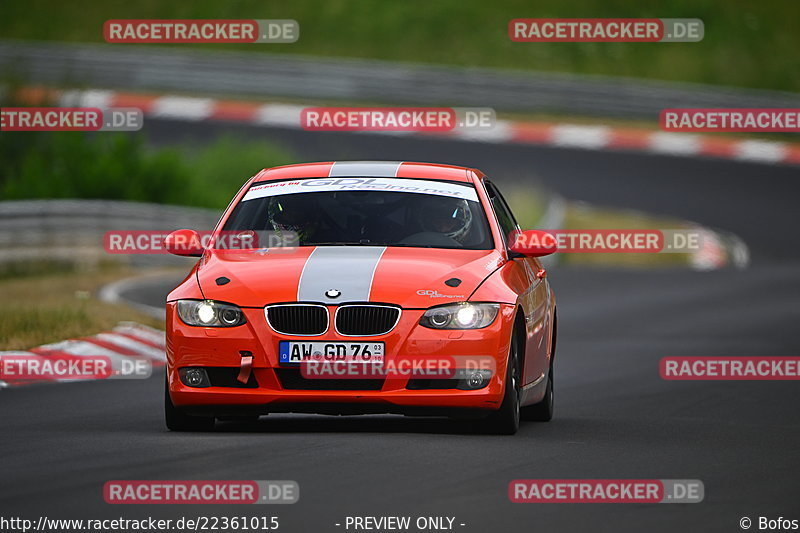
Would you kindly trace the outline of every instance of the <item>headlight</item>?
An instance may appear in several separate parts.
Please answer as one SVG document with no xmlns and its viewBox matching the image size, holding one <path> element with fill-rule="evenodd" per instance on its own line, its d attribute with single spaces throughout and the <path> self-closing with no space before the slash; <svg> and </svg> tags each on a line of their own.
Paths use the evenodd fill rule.
<svg viewBox="0 0 800 533">
<path fill-rule="evenodd" d="M 246 322 L 245 317 L 241 309 L 233 305 L 221 303 L 210 300 L 180 300 L 177 304 L 178 315 L 185 324 L 192 326 L 215 327 L 231 327 L 240 325 Z"/>
<path fill-rule="evenodd" d="M 493 322 L 499 312 L 499 304 L 493 303 L 460 303 L 431 308 L 426 311 L 420 321 L 420 325 L 434 329 L 478 329 L 487 327 Z"/>
</svg>

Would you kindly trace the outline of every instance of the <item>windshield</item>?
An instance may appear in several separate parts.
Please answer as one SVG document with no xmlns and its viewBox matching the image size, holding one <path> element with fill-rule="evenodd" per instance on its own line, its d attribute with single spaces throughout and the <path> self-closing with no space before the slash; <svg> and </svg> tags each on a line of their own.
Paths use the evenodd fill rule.
<svg viewBox="0 0 800 533">
<path fill-rule="evenodd" d="M 223 227 L 223 231 L 238 232 L 245 231 L 296 232 L 300 246 L 329 245 L 396 246 L 465 249 L 492 249 L 493 245 L 490 229 L 474 187 L 468 184 L 422 180 L 376 178 L 346 178 L 337 180 L 315 179 L 253 185 L 233 211 Z"/>
</svg>

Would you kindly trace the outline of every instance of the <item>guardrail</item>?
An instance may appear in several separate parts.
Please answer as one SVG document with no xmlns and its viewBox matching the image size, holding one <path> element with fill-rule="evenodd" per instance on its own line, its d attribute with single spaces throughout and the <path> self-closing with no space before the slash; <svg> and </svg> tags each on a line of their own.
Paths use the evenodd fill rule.
<svg viewBox="0 0 800 533">
<path fill-rule="evenodd" d="M 91 265 L 106 261 L 115 261 L 138 266 L 152 266 L 185 265 L 188 260 L 167 254 L 107 254 L 103 247 L 103 238 L 107 231 L 128 231 L 141 230 L 170 231 L 182 228 L 190 228 L 200 230 L 212 230 L 220 214 L 217 210 L 132 202 L 99 200 L 21 200 L 0 202 L 0 264 L 21 263 L 46 261 L 63 262 Z"/>
<path fill-rule="evenodd" d="M 800 107 L 800 94 L 794 93 L 593 76 L 412 64 L 370 60 L 320 58 L 255 52 L 251 53 L 197 50 L 129 45 L 83 44 L 0 40 L 0 72 L 10 72 L 34 83 L 116 89 L 127 89 L 267 97 L 280 97 L 433 106 L 469 106 L 492 107 L 498 111 L 559 113 L 634 118 L 655 118 L 664 107 Z"/>
</svg>

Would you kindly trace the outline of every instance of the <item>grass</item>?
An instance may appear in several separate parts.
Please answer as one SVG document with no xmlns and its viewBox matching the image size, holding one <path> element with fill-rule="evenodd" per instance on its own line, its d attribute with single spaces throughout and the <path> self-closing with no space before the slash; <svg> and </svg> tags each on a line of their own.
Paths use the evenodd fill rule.
<svg viewBox="0 0 800 533">
<path fill-rule="evenodd" d="M 517 186 L 504 189 L 504 195 L 521 228 L 526 229 L 530 229 L 539 227 L 539 223 L 547 207 L 547 196 L 535 187 L 521 187 Z"/>
<path fill-rule="evenodd" d="M 224 208 L 246 180 L 262 169 L 294 162 L 295 156 L 282 147 L 268 142 L 248 140 L 233 136 L 222 136 L 203 146 L 183 146 L 153 149 L 146 146 L 142 134 L 118 132 L 3 132 L 0 136 L 0 200 L 71 198 L 121 200 L 216 208 Z M 3 107 L 52 105 L 52 93 L 44 92 L 35 96 L 25 96 L 18 90 L 26 85 L 23 79 L 15 79 L 0 96 L 0 103 Z"/>
<path fill-rule="evenodd" d="M 605 229 L 688 229 L 692 226 L 687 222 L 679 219 L 652 215 L 643 212 L 599 207 L 580 202 L 571 202 L 567 201 L 562 230 Z M 579 266 L 602 267 L 644 268 L 665 267 L 684 267 L 689 265 L 689 255 L 676 253 L 563 253 L 556 256 L 562 264 Z M 506 192 L 506 197 L 522 229 L 559 229 L 557 228 L 541 228 L 540 222 L 546 208 L 546 196 L 534 188 L 524 187 L 510 187 Z"/>
<path fill-rule="evenodd" d="M 107 19 L 168 18 L 246 18 L 251 19 L 292 18 L 300 23 L 300 40 L 293 44 L 199 45 L 206 48 L 255 52 L 367 58 L 445 64 L 621 76 L 796 91 L 800 90 L 800 56 L 796 53 L 800 31 L 800 2 L 790 1 L 752 2 L 748 0 L 673 0 L 651 4 L 634 0 L 558 0 L 485 2 L 457 0 L 379 2 L 372 0 L 296 0 L 285 2 L 259 0 L 170 2 L 158 0 L 90 0 L 77 4 L 53 0 L 4 0 L 0 5 L 0 34 L 3 38 L 102 42 L 102 25 Z M 698 43 L 513 43 L 507 36 L 508 20 L 529 17 L 632 17 L 699 18 L 705 21 L 705 39 Z"/>
<path fill-rule="evenodd" d="M 690 229 L 691 225 L 686 221 L 675 218 L 652 215 L 637 211 L 606 208 L 593 206 L 580 202 L 570 202 L 567 208 L 563 227 L 568 230 L 591 229 L 636 229 L 640 230 L 661 229 Z M 689 265 L 690 255 L 678 253 L 567 253 L 559 255 L 563 264 L 574 266 L 640 268 L 661 267 L 685 267 Z"/>
<path fill-rule="evenodd" d="M 68 271 L 60 270 L 31 277 L 6 276 L 0 279 L 0 294 L 3 294 L 4 304 L 0 310 L 0 350 L 23 350 L 44 344 L 93 334 L 109 330 L 122 321 L 130 320 L 163 329 L 163 321 L 159 321 L 123 306 L 101 302 L 95 297 L 100 287 L 117 279 L 131 275 L 130 271 L 119 268 L 107 268 L 102 270 L 80 271 Z"/>
<path fill-rule="evenodd" d="M 168 203 L 182 203 L 198 207 L 225 208 L 231 199 L 248 178 L 264 168 L 297 162 L 293 154 L 279 146 L 270 143 L 249 141 L 231 136 L 223 136 L 210 144 L 196 149 L 189 147 L 179 149 L 179 153 L 190 173 L 190 189 L 181 194 L 182 201 Z"/>
<path fill-rule="evenodd" d="M 122 200 L 218 208 L 224 208 L 230 199 L 247 179 L 263 168 L 293 162 L 293 155 L 279 146 L 262 141 L 256 142 L 233 137 L 222 137 L 201 148 L 191 147 L 148 149 L 140 135 L 120 132 L 3 132 L 0 136 L 0 200 L 48 198 L 72 198 Z"/>
<path fill-rule="evenodd" d="M 263 168 L 292 162 L 292 155 L 269 143 L 243 141 L 230 137 L 221 138 L 200 150 L 181 148 L 148 150 L 140 138 L 129 134 L 108 132 L 91 135 L 77 132 L 7 132 L 0 135 L 0 160 L 4 161 L 0 175 L 0 199 L 73 198 L 121 200 L 186 205 L 201 207 L 224 208 L 245 180 Z"/>
</svg>

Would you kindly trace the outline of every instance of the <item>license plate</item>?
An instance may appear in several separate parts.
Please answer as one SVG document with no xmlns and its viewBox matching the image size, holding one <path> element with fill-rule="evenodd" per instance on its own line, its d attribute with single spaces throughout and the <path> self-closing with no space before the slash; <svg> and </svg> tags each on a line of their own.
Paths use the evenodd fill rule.
<svg viewBox="0 0 800 533">
<path fill-rule="evenodd" d="M 313 342 L 279 341 L 279 362 L 283 364 L 298 364 L 304 362 L 334 362 L 360 364 L 365 364 L 369 363 L 380 364 L 384 362 L 384 342 Z"/>
</svg>

